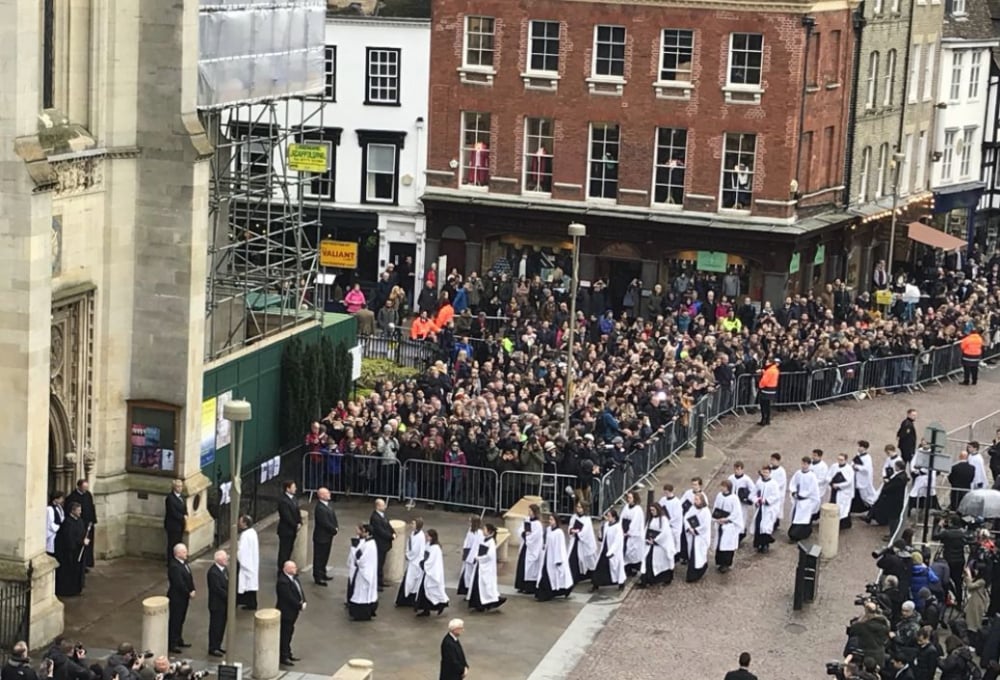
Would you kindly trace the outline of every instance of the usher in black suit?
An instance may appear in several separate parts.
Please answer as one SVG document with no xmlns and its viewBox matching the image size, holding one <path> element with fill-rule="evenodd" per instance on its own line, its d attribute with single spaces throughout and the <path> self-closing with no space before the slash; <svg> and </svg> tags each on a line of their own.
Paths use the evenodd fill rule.
<svg viewBox="0 0 1000 680">
<path fill-rule="evenodd" d="M 460 641 L 449 632 L 444 637 L 441 644 L 441 664 L 439 680 L 462 680 L 468 666 Z"/>
<path fill-rule="evenodd" d="M 384 588 L 384 565 L 387 552 L 392 549 L 393 537 L 393 530 L 388 519 L 377 511 L 373 511 L 371 515 L 369 523 L 372 534 L 376 544 L 378 561 L 377 566 L 378 588 Z"/>
<path fill-rule="evenodd" d="M 209 652 L 214 652 L 222 649 L 222 644 L 227 624 L 228 585 L 228 575 L 227 570 L 214 563 L 209 569 L 207 575 L 208 599 L 209 618 L 208 647 Z"/>
<path fill-rule="evenodd" d="M 278 503 L 278 511 L 279 519 L 277 527 L 277 534 L 279 539 L 278 560 L 278 571 L 282 570 L 285 562 L 291 559 L 297 532 L 301 524 L 301 518 L 298 504 L 294 498 L 285 493 Z"/>
<path fill-rule="evenodd" d="M 193 575 L 188 564 L 177 559 L 171 559 L 168 569 L 168 581 L 169 619 L 168 627 L 169 635 L 169 646 L 172 651 L 184 644 L 182 631 L 191 598 L 191 594 L 195 591 Z"/>
<path fill-rule="evenodd" d="M 284 573 L 280 573 L 277 578 L 276 586 L 277 600 L 276 608 L 280 611 L 280 662 L 288 666 L 293 659 L 291 648 L 291 643 L 294 632 L 295 624 L 305 602 L 304 592 L 297 577 L 291 577 Z"/>
<path fill-rule="evenodd" d="M 186 519 L 187 513 L 185 500 L 172 491 L 165 499 L 165 506 L 164 527 L 167 538 L 166 554 L 168 566 L 173 558 L 173 550 L 175 546 L 183 541 L 183 534 L 186 527 Z"/>
<path fill-rule="evenodd" d="M 327 565 L 332 546 L 333 538 L 338 532 L 338 521 L 335 513 L 329 502 L 318 501 L 314 513 L 313 550 L 314 557 L 313 568 L 313 579 L 318 583 L 327 581 Z"/>
</svg>

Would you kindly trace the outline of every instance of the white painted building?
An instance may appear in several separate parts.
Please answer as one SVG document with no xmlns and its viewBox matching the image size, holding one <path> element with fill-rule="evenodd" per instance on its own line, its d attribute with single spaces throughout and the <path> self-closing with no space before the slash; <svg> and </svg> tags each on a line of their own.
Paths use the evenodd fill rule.
<svg viewBox="0 0 1000 680">
<path fill-rule="evenodd" d="M 328 16 L 326 25 L 327 77 L 325 96 L 304 102 L 301 115 L 310 122 L 302 126 L 321 138 L 306 141 L 326 143 L 330 160 L 328 172 L 301 186 L 305 205 L 321 203 L 322 237 L 359 243 L 359 263 L 355 276 L 363 282 L 374 282 L 388 262 L 401 263 L 408 256 L 413 258 L 413 271 L 424 271 L 425 219 L 421 202 L 426 164 L 426 126 L 428 103 L 430 20 L 423 19 L 389 18 L 363 16 Z M 282 153 L 272 154 L 273 171 L 285 172 Z M 297 121 L 286 121 L 288 127 L 295 127 Z"/>
<path fill-rule="evenodd" d="M 934 209 L 936 226 L 962 239 L 971 238 L 976 208 L 983 190 L 981 178 L 982 150 L 986 112 L 988 102 L 991 49 L 999 43 L 993 36 L 985 0 L 953 0 L 944 21 L 939 59 L 937 103 L 931 170 L 931 186 L 934 196 Z"/>
</svg>

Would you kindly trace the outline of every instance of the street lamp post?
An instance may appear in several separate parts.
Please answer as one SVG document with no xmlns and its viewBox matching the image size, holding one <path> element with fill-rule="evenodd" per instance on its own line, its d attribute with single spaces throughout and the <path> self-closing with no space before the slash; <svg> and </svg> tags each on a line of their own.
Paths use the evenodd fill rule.
<svg viewBox="0 0 1000 680">
<path fill-rule="evenodd" d="M 586 226 L 575 222 L 568 225 L 568 234 L 572 237 L 573 245 L 573 268 L 571 282 L 570 317 L 568 327 L 567 356 L 567 375 L 565 389 L 565 396 L 563 433 L 568 436 L 570 428 L 570 418 L 573 395 L 572 396 L 575 368 L 574 343 L 577 325 L 576 318 L 576 305 L 579 282 L 579 255 L 580 239 L 586 236 Z"/>
<path fill-rule="evenodd" d="M 236 618 L 237 580 L 237 569 L 236 548 L 238 544 L 238 522 L 241 504 L 241 474 L 243 451 L 244 423 L 252 419 L 252 406 L 247 400 L 235 400 L 225 403 L 222 416 L 233 424 L 233 435 L 229 453 L 230 468 L 232 483 L 230 498 L 230 556 L 228 569 L 229 581 L 227 597 L 226 661 L 231 663 L 235 656 Z"/>
<path fill-rule="evenodd" d="M 895 234 L 896 231 L 900 183 L 900 177 L 902 165 L 906 157 L 904 153 L 896 152 L 892 157 L 894 164 L 894 178 L 892 204 L 892 210 L 890 230 L 890 236 L 887 263 L 887 269 L 888 279 L 890 287 L 893 285 L 893 265 Z"/>
</svg>

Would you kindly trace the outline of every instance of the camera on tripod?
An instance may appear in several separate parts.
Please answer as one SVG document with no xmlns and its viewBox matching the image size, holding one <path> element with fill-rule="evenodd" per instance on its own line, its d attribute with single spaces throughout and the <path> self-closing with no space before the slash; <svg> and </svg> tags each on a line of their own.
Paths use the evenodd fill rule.
<svg viewBox="0 0 1000 680">
<path fill-rule="evenodd" d="M 865 585 L 865 593 L 855 597 L 854 604 L 858 606 L 862 606 L 868 602 L 877 602 L 877 597 L 880 591 L 877 583 L 872 582 Z"/>
</svg>

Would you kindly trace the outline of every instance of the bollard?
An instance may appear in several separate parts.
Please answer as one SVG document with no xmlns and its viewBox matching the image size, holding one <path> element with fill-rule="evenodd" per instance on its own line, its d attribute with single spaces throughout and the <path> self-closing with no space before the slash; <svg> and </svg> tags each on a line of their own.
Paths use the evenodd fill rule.
<svg viewBox="0 0 1000 680">
<path fill-rule="evenodd" d="M 257 680 L 271 680 L 279 675 L 280 617 L 280 612 L 276 609 L 260 609 L 255 612 L 254 619 L 254 638 L 253 677 Z"/>
<path fill-rule="evenodd" d="M 821 554 L 826 559 L 832 559 L 837 556 L 839 544 L 839 533 L 840 529 L 839 508 L 836 504 L 830 503 L 826 503 L 821 506 L 820 512 L 819 529 L 819 544 L 821 548 Z"/>
<path fill-rule="evenodd" d="M 505 563 L 509 561 L 509 548 L 511 540 L 512 540 L 510 531 L 503 527 L 498 527 L 496 531 L 497 555 L 497 559 L 499 563 Z"/>
<path fill-rule="evenodd" d="M 309 512 L 305 510 L 300 510 L 300 515 L 301 525 L 296 536 L 292 553 L 292 559 L 296 564 L 300 570 L 311 564 L 309 560 L 309 552 L 311 544 L 311 533 L 310 526 L 311 520 Z"/>
<path fill-rule="evenodd" d="M 508 542 L 513 548 L 520 549 L 521 543 L 521 533 L 523 529 L 523 523 L 527 520 L 527 516 L 513 513 L 508 513 L 504 515 L 505 526 L 510 536 Z"/>
<path fill-rule="evenodd" d="M 390 524 L 396 536 L 392 549 L 387 553 L 384 568 L 384 576 L 386 580 L 397 584 L 403 580 L 405 568 L 406 524 L 401 520 L 390 520 Z"/>
<path fill-rule="evenodd" d="M 347 663 L 334 673 L 331 680 L 371 680 L 374 676 L 373 668 L 375 667 L 371 660 L 363 659 L 350 659 Z"/>
<path fill-rule="evenodd" d="M 142 626 L 142 649 L 152 651 L 155 656 L 167 655 L 169 644 L 168 635 L 169 613 L 169 599 L 163 596 L 154 596 L 142 600 L 143 613 Z"/>
</svg>

